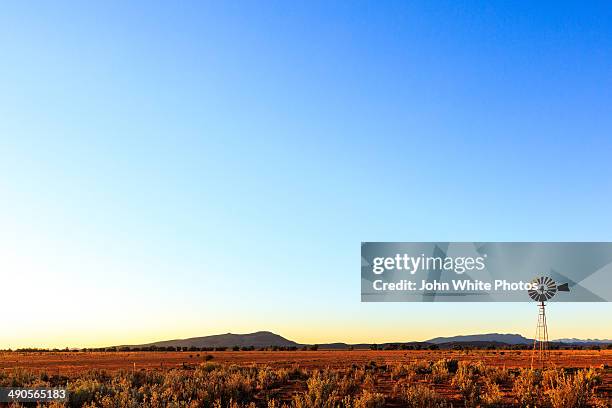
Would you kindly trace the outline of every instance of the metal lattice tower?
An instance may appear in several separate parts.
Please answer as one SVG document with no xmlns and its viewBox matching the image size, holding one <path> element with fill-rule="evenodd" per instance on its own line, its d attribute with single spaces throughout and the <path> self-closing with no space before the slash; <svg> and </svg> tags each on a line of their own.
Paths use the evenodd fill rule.
<svg viewBox="0 0 612 408">
<path fill-rule="evenodd" d="M 548 341 L 548 334 L 545 310 L 545 303 L 542 301 L 539 305 L 539 311 L 537 324 L 531 360 L 531 368 L 537 367 L 544 368 L 550 359 L 550 351 Z"/>
</svg>

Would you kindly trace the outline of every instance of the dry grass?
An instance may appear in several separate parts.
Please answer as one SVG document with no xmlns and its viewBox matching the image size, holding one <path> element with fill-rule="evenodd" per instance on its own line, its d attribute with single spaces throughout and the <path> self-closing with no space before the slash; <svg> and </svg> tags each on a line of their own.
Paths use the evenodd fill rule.
<svg viewBox="0 0 612 408">
<path fill-rule="evenodd" d="M 399 397 L 406 407 L 413 408 L 445 407 L 447 405 L 443 400 L 434 390 L 427 386 L 421 384 L 411 385 L 405 384 L 399 388 Z"/>
</svg>

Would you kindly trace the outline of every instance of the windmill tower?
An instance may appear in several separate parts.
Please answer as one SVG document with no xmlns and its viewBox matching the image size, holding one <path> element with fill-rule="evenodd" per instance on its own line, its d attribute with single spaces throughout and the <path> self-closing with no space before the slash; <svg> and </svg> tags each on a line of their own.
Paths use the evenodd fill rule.
<svg viewBox="0 0 612 408">
<path fill-rule="evenodd" d="M 538 305 L 539 310 L 535 336 L 531 360 L 531 368 L 537 367 L 544 368 L 550 360 L 550 355 L 548 333 L 546 317 L 545 301 L 550 300 L 558 291 L 569 292 L 569 288 L 568 283 L 557 285 L 554 280 L 548 277 L 539 277 L 530 282 L 537 285 L 537 287 L 528 291 L 529 296 L 534 300 L 540 303 Z"/>
</svg>

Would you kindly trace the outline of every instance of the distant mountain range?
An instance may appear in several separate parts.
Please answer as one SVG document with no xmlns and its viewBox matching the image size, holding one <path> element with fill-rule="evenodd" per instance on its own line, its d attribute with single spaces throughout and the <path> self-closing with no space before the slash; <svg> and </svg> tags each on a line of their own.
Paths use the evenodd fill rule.
<svg viewBox="0 0 612 408">
<path fill-rule="evenodd" d="M 563 338 L 565 339 L 559 339 L 554 341 L 557 342 L 563 343 L 578 344 L 587 344 L 591 345 L 600 344 L 612 344 L 612 340 L 606 339 L 587 339 L 567 338 Z"/>
<path fill-rule="evenodd" d="M 161 341 L 147 344 L 120 346 L 134 348 L 153 347 L 195 347 L 200 348 L 223 347 L 231 348 L 235 346 L 260 348 L 265 347 L 303 347 L 308 345 L 298 343 L 287 339 L 277 334 L 267 331 L 260 331 L 255 333 L 243 334 L 235 334 L 231 333 L 183 339 Z M 517 334 L 507 334 L 491 333 L 487 334 L 463 335 L 448 337 L 438 337 L 422 342 L 397 342 L 380 344 L 379 346 L 384 347 L 424 348 L 434 345 L 440 348 L 450 348 L 459 345 L 478 347 L 495 346 L 501 347 L 506 346 L 529 345 L 534 341 Z M 551 341 L 555 343 L 562 343 L 566 345 L 575 345 L 584 346 L 612 344 L 612 340 L 584 339 L 561 339 Z M 371 343 L 350 344 L 342 343 L 319 344 L 320 349 L 346 349 L 350 347 L 357 349 L 370 349 Z"/>
</svg>

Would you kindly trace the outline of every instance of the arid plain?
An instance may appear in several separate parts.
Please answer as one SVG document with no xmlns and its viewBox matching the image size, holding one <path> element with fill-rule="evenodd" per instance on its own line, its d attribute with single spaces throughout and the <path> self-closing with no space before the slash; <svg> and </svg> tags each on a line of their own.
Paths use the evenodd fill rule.
<svg viewBox="0 0 612 408">
<path fill-rule="evenodd" d="M 173 401 L 187 401 L 183 406 L 250 406 L 326 407 L 443 406 L 524 406 L 536 400 L 544 407 L 612 406 L 612 350 L 570 350 L 552 351 L 549 366 L 546 370 L 530 370 L 531 352 L 524 350 L 390 350 L 386 351 L 358 350 L 347 351 L 320 350 L 314 351 L 125 352 L 0 352 L 0 386 L 26 386 L 28 382 L 53 386 L 67 386 L 72 396 L 68 406 L 166 406 Z"/>
</svg>

